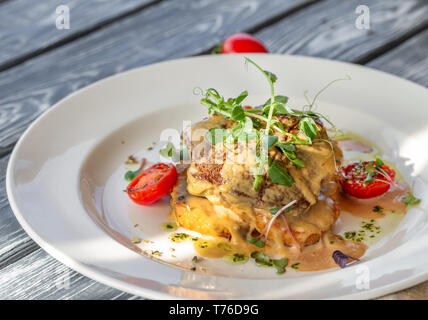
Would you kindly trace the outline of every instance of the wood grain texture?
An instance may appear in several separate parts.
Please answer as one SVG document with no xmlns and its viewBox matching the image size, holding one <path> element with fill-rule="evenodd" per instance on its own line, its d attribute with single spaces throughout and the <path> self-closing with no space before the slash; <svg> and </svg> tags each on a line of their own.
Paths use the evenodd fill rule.
<svg viewBox="0 0 428 320">
<path fill-rule="evenodd" d="M 379 300 L 428 300 L 428 281 L 423 283 L 422 283 L 411 288 L 387 295 L 379 298 Z"/>
<path fill-rule="evenodd" d="M 65 39 L 74 37 L 96 27 L 111 21 L 116 17 L 134 11 L 147 4 L 154 2 L 153 0 L 111 0 L 107 1 L 103 0 L 80 1 L 72 0 L 45 0 L 41 1 L 27 0 L 15 0 L 0 3 L 0 66 L 10 64 L 14 61 L 49 47 L 60 41 Z M 60 5 L 65 5 L 69 7 L 70 11 L 70 29 L 58 30 L 56 27 L 56 20 L 58 16 L 55 9 Z"/>
<path fill-rule="evenodd" d="M 140 298 L 109 287 L 87 278 L 79 274 L 58 262 L 40 248 L 17 262 L 12 264 L 1 270 L 0 281 L 0 299 L 86 299 L 140 299 Z"/>
<path fill-rule="evenodd" d="M 7 156 L 0 159 L 0 269 L 18 260 L 22 257 L 38 248 L 37 244 L 29 238 L 27 234 L 22 229 L 14 216 L 7 199 L 5 184 L 5 177 L 7 164 L 9 157 Z"/>
<path fill-rule="evenodd" d="M 428 88 L 428 30 L 425 31 L 410 39 L 396 49 L 391 51 L 368 63 L 368 66 L 382 70 L 410 80 L 420 84 Z"/>
<path fill-rule="evenodd" d="M 90 35 L 10 69 L 0 74 L 0 150 L 13 144 L 28 125 L 47 108 L 68 94 L 97 80 L 122 71 L 154 62 L 196 54 L 217 44 L 228 34 L 254 27 L 281 12 L 285 12 L 310 1 L 306 0 L 272 0 L 267 2 L 263 0 L 210 0 L 194 1 L 165 1 L 158 5 L 147 9 L 138 14 L 118 22 Z"/>
<path fill-rule="evenodd" d="M 252 27 L 243 22 L 237 27 L 231 20 L 230 26 L 224 27 L 222 22 L 222 28 L 217 28 L 211 35 L 209 31 L 220 18 L 215 19 L 210 17 L 218 17 L 215 13 L 205 17 L 207 26 L 201 33 L 192 34 L 190 26 L 200 24 L 190 23 L 180 28 L 177 33 L 170 31 L 171 43 L 165 34 L 168 25 L 167 16 L 155 10 L 159 6 L 148 9 L 157 13 L 156 19 L 149 19 L 141 12 L 137 29 L 133 30 L 137 16 L 109 28 L 112 32 L 107 35 L 104 29 L 90 36 L 90 42 L 83 39 L 28 62 L 5 73 L 0 73 L 0 93 L 6 92 L 0 98 L 0 145 L 6 147 L 11 145 L 30 122 L 42 111 L 68 93 L 107 75 L 137 66 L 155 61 L 197 53 L 213 46 L 220 39 L 216 32 L 229 33 Z M 385 26 L 393 26 L 394 36 L 381 29 L 372 34 L 359 30 L 359 34 L 352 33 L 348 38 L 347 32 L 354 22 L 344 18 L 333 19 L 335 37 L 329 38 L 328 32 L 323 29 L 324 37 L 308 36 L 317 32 L 315 24 L 319 10 L 315 10 L 308 16 L 305 12 L 323 4 L 319 3 L 307 8 L 258 33 L 273 51 L 290 46 L 289 32 L 298 29 L 300 33 L 301 46 L 292 47 L 290 53 L 332 57 L 343 60 L 364 58 L 365 53 L 358 53 L 358 47 L 366 52 L 372 52 L 415 29 L 407 18 L 386 10 Z M 46 264 L 52 269 L 64 267 L 60 263 L 39 249 L 34 251 L 37 247 L 25 234 L 14 219 L 5 199 L 4 188 L 0 188 L 0 223 L 10 220 L 6 231 L 12 235 L 11 240 L 7 242 L 8 247 L 0 248 L 0 262 L 2 258 L 7 266 L 0 270 L 0 288 L 6 288 L 0 295 L 13 295 L 18 298 L 97 298 L 96 292 L 91 291 L 93 287 L 92 280 L 83 277 L 79 280 L 74 293 L 54 293 L 57 289 L 51 275 L 43 272 Z M 428 69 L 423 53 L 428 51 L 428 43 L 424 32 L 390 52 L 385 56 L 372 61 L 371 66 L 419 81 L 422 85 L 427 85 Z M 405 6 L 413 17 L 420 17 L 413 22 L 418 25 L 425 17 L 419 13 L 427 11 L 419 5 L 421 1 L 407 1 L 413 6 Z M 179 32 L 187 32 L 196 43 L 189 41 L 173 50 L 176 43 L 182 40 Z M 375 5 L 390 3 L 394 3 L 400 12 L 402 1 L 377 1 Z M 343 1 L 326 1 L 332 6 L 343 8 Z M 297 25 L 295 20 L 291 27 L 283 24 L 302 14 Z M 25 270 L 30 276 L 13 275 L 14 270 Z M 104 297 L 112 297 L 116 293 L 107 293 L 108 288 L 98 284 L 104 291 Z M 154 39 L 134 34 L 142 31 L 151 33 Z M 17 261 L 20 252 L 32 253 Z M 418 46 L 419 55 L 408 49 Z M 165 10 L 172 10 L 169 3 L 164 3 Z M 31 286 L 32 281 L 44 284 L 41 286 Z M 353 2 L 350 14 L 355 18 Z M 0 187 L 4 177 L 0 171 Z M 199 5 L 211 5 L 209 0 Z M 6 163 L 7 158 L 3 158 L 0 166 Z M 155 26 L 157 30 L 149 28 L 150 23 Z M 386 36 L 390 37 L 386 42 L 381 39 Z M 330 50 L 323 50 L 323 46 L 328 46 Z M 159 26 L 163 26 L 163 31 L 159 31 Z M 26 290 L 27 285 L 34 290 Z M 148 24 L 142 23 L 147 18 Z M 129 37 L 126 32 L 133 33 Z M 335 52 L 336 46 L 341 48 Z"/>
<path fill-rule="evenodd" d="M 328 0 L 316 4 L 291 16 L 276 24 L 266 28 L 255 34 L 264 41 L 272 52 L 281 53 L 317 56 L 331 59 L 356 62 L 363 61 L 368 57 L 388 46 L 392 43 L 428 25 L 428 2 L 424 0 L 390 0 L 372 1 L 350 0 L 344 1 Z M 355 12 L 356 7 L 365 4 L 370 8 L 370 30 L 361 30 L 356 28 L 355 23 L 357 16 Z"/>
</svg>

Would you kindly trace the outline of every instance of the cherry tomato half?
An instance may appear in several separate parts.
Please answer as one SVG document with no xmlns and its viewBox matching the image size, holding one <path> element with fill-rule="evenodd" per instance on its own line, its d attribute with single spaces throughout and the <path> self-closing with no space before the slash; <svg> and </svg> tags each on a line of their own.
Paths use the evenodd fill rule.
<svg viewBox="0 0 428 320">
<path fill-rule="evenodd" d="M 129 184 L 126 191 L 131 199 L 136 203 L 142 205 L 149 205 L 155 202 L 164 196 L 170 194 L 177 181 L 177 172 L 175 167 L 171 164 L 159 163 L 161 164 L 156 164 L 151 167 L 144 170 Z"/>
<path fill-rule="evenodd" d="M 232 53 L 250 53 L 255 52 L 264 53 L 268 53 L 268 51 L 262 42 L 258 39 L 248 34 L 244 33 L 238 33 L 230 36 L 225 40 L 223 44 L 221 49 L 221 53 L 225 54 Z"/>
<path fill-rule="evenodd" d="M 343 168 L 343 176 L 341 182 L 342 187 L 347 194 L 360 199 L 367 199 L 379 196 L 387 192 L 390 188 L 391 184 L 389 180 L 394 181 L 395 175 L 395 171 L 383 164 L 380 168 L 382 172 L 375 169 L 372 174 L 370 181 L 365 183 L 368 175 L 367 166 L 371 162 L 365 161 L 351 164 Z M 376 164 L 374 161 L 372 168 L 376 168 Z M 388 179 L 385 174 L 390 177 Z"/>
</svg>

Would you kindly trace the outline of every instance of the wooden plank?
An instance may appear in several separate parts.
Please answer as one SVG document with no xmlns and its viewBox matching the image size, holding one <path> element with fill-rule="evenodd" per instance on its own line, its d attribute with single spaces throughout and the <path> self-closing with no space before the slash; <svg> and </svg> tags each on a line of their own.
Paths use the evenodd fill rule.
<svg viewBox="0 0 428 320">
<path fill-rule="evenodd" d="M 423 32 L 405 42 L 404 44 L 395 49 L 368 63 L 368 66 L 376 68 L 416 82 L 428 88 L 428 30 Z"/>
<path fill-rule="evenodd" d="M 269 1 L 257 0 L 248 1 L 244 0 L 214 0 L 194 1 L 164 1 L 159 5 L 151 7 L 131 17 L 118 22 L 62 47 L 33 59 L 21 65 L 0 73 L 0 109 L 3 115 L 0 119 L 0 148 L 10 148 L 25 128 L 41 113 L 54 103 L 68 94 L 95 81 L 118 72 L 157 61 L 196 54 L 215 45 L 226 35 L 238 31 L 253 28 L 271 18 L 312 2 L 312 0 L 273 0 Z"/>
<path fill-rule="evenodd" d="M 87 278 L 61 264 L 41 249 L 39 249 L 34 252 L 21 259 L 19 262 L 10 265 L 1 270 L 0 283 L 0 299 L 102 299 L 140 299 L 140 298 L 109 287 Z"/>
<path fill-rule="evenodd" d="M 379 298 L 379 300 L 428 300 L 428 281 L 427 281 L 411 288 L 387 295 Z"/>
<path fill-rule="evenodd" d="M 272 52 L 315 56 L 343 61 L 364 62 L 374 54 L 381 52 L 385 49 L 389 49 L 391 45 L 408 38 L 408 36 L 428 26 L 428 2 L 424 0 L 390 0 L 372 1 L 350 0 L 345 1 L 329 0 L 317 4 L 299 12 L 276 24 L 261 30 L 255 34 L 268 45 Z M 355 21 L 358 16 L 355 12 L 357 6 L 366 4 L 370 10 L 370 30 L 361 30 L 356 28 Z"/>
<path fill-rule="evenodd" d="M 153 62 L 195 54 L 211 47 L 227 34 L 240 30 L 252 28 L 267 19 L 273 12 L 284 11 L 292 7 L 291 3 L 279 0 L 264 2 L 260 0 L 249 3 L 245 1 L 216 1 L 211 0 L 199 3 L 164 2 L 139 14 L 35 59 L 1 74 L 0 85 L 0 108 L 6 115 L 0 119 L 0 148 L 10 148 L 25 128 L 42 112 L 55 102 L 72 91 L 99 79 L 117 72 Z M 256 34 L 271 47 L 273 52 L 281 52 L 311 55 L 353 61 L 383 47 L 395 39 L 414 31 L 415 27 L 428 21 L 428 5 L 423 6 L 421 0 L 380 0 L 372 4 L 372 32 L 354 28 L 355 8 L 361 1 L 357 0 L 344 1 L 330 0 L 315 4 Z M 377 23 L 381 11 L 383 15 L 382 23 Z"/>
<path fill-rule="evenodd" d="M 26 254 L 38 248 L 38 247 L 21 228 L 18 222 L 14 216 L 7 199 L 5 187 L 5 176 L 7 163 L 9 157 L 0 158 L 0 258 L 0 269 L 8 264 L 17 260 Z"/>
<path fill-rule="evenodd" d="M 54 45 L 59 42 L 63 42 L 77 37 L 112 22 L 119 17 L 130 14 L 143 8 L 149 4 L 159 2 L 152 0 L 111 0 L 107 1 L 103 0 L 80 1 L 72 0 L 45 0 L 41 1 L 27 0 L 15 0 L 0 3 L 0 67 L 10 65 L 25 58 L 33 55 Z M 56 8 L 61 5 L 66 5 L 70 11 L 70 29 L 57 30 L 56 26 L 56 20 L 58 16 L 56 13 Z"/>
<path fill-rule="evenodd" d="M 16 267 L 20 267 L 25 266 L 26 261 L 22 259 L 13 264 Z M 51 88 L 45 85 L 47 84 L 43 84 L 40 94 L 43 95 L 44 91 L 49 89 L 46 88 Z M 136 60 L 130 64 L 125 66 L 124 68 L 128 68 L 129 65 L 132 65 L 132 63 L 136 64 L 137 63 L 142 63 L 142 61 L 148 61 L 146 60 Z M 304 25 L 310 21 L 310 17 L 308 16 L 306 20 L 302 20 L 299 22 L 303 25 Z M 82 85 L 78 82 L 75 82 L 75 79 L 72 78 L 70 81 L 71 83 L 77 85 L 75 86 L 79 86 Z M 282 28 L 278 29 L 278 33 L 283 33 L 288 32 L 288 29 L 280 29 Z M 375 41 L 373 42 L 376 48 L 378 48 L 379 43 Z M 95 71 L 99 70 L 93 67 L 88 70 Z M 372 36 L 382 37 L 382 33 L 377 35 L 376 34 Z M 342 27 L 345 31 L 346 29 L 346 25 L 342 25 L 341 29 Z M 16 99 L 17 103 L 20 103 L 18 96 Z M 38 98 L 38 95 L 30 95 L 30 97 L 32 96 L 36 96 L 35 100 L 36 99 Z M 38 295 L 43 298 L 43 296 L 42 292 Z M 61 84 L 60 89 L 63 88 L 64 84 Z M 315 50 L 315 54 L 319 54 L 317 50 Z M 43 290 L 51 290 L 50 288 L 46 288 Z M 83 67 L 87 67 L 89 65 L 85 64 Z M 13 287 L 13 283 L 12 285 L 11 283 L 9 288 Z M 207 48 L 211 46 L 212 45 L 206 45 Z M 29 99 L 28 95 L 27 97 L 26 95 L 25 99 Z M 304 11 L 312 9 L 310 8 L 306 9 Z M 0 274 L 0 279 L 2 274 L 2 272 L 1 271 Z M 92 80 L 91 79 L 90 77 L 87 81 L 88 81 Z M 397 25 L 401 22 L 397 21 Z M 98 47 L 99 43 L 98 44 L 97 42 L 96 47 Z M 35 67 L 31 65 L 31 69 Z M 36 268 L 34 268 L 30 270 L 36 270 Z M 314 44 L 315 49 L 319 49 L 315 46 Z M 60 265 L 57 261 L 56 264 Z M 99 66 L 100 69 L 103 66 Z M 82 68 L 82 71 L 86 69 Z M 428 68 L 425 67 L 426 71 Z M 270 39 L 266 38 L 264 38 L 268 40 Z M 289 17 L 290 19 L 293 17 Z M 43 99 L 40 101 L 44 101 Z M 53 258 L 50 259 L 54 260 Z M 403 34 L 403 32 L 400 33 Z M 345 52 L 347 52 L 346 49 Z M 282 30 L 284 31 L 279 31 Z M 420 68 L 423 69 L 425 68 Z M 91 280 L 86 280 L 89 281 Z"/>
</svg>

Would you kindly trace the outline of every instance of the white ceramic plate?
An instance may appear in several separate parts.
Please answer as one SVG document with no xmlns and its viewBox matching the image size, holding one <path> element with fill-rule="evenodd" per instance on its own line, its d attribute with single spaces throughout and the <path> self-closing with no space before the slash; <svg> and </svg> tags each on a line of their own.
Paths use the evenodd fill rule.
<svg viewBox="0 0 428 320">
<path fill-rule="evenodd" d="M 415 194 L 424 200 L 419 206 L 411 209 L 394 230 L 372 245 L 360 263 L 345 268 L 309 273 L 291 271 L 282 276 L 249 263 L 241 267 L 227 265 L 220 259 L 207 261 L 195 271 L 188 270 L 190 259 L 194 254 L 190 245 L 181 246 L 175 260 L 169 250 L 168 233 L 159 226 L 167 221 L 168 207 L 166 199 L 152 207 L 143 207 L 132 204 L 122 190 L 126 183 L 122 176 L 128 168 L 123 164 L 129 154 L 143 155 L 154 162 L 159 160 L 158 150 L 161 144 L 156 144 L 151 152 L 145 148 L 160 140 L 160 133 L 166 128 L 182 129 L 182 120 L 199 121 L 207 112 L 199 103 L 200 97 L 193 95 L 193 87 L 218 88 L 226 97 L 235 96 L 244 90 L 249 90 L 249 104 L 258 104 L 266 99 L 268 91 L 266 80 L 253 68 L 245 69 L 242 55 L 228 55 L 191 58 L 157 64 L 123 73 L 98 82 L 69 96 L 57 104 L 37 120 L 19 140 L 10 159 L 7 175 L 7 191 L 12 208 L 21 225 L 38 244 L 57 259 L 79 272 L 98 281 L 130 293 L 150 298 L 241 298 L 266 299 L 371 298 L 408 287 L 428 279 L 428 216 L 427 212 L 428 146 L 428 90 L 405 80 L 360 66 L 305 57 L 270 55 L 249 55 L 258 63 L 278 76 L 277 93 L 289 96 L 293 106 L 303 105 L 304 90 L 313 95 L 331 80 L 350 74 L 352 81 L 339 82 L 323 94 L 318 104 L 318 110 L 328 115 L 338 127 L 358 134 L 380 145 L 386 159 L 395 162 L 407 181 L 415 181 Z M 164 250 L 158 262 L 140 253 L 144 250 Z M 134 236 L 153 241 L 135 246 L 130 239 Z"/>
</svg>

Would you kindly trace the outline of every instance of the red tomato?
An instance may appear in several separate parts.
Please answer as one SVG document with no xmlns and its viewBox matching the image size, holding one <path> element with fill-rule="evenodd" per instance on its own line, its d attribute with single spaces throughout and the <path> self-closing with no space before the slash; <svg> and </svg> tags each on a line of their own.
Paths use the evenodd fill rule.
<svg viewBox="0 0 428 320">
<path fill-rule="evenodd" d="M 151 167 L 144 170 L 128 185 L 127 190 L 128 195 L 136 204 L 147 205 L 154 203 L 162 197 L 171 193 L 172 190 L 177 181 L 177 172 L 175 167 L 171 164 L 167 164 L 159 163 L 161 164 L 156 164 Z"/>
<path fill-rule="evenodd" d="M 361 199 L 367 199 L 379 196 L 387 192 L 391 185 L 389 180 L 394 181 L 395 175 L 395 171 L 383 164 L 381 168 L 382 170 L 389 178 L 386 177 L 379 172 L 379 170 L 375 170 L 371 178 L 375 180 L 365 184 L 364 182 L 368 175 L 366 167 L 369 163 L 368 161 L 364 162 L 360 162 L 349 165 L 343 168 L 343 178 L 341 181 L 341 185 L 345 192 L 354 197 Z M 373 167 L 374 169 L 377 163 L 373 162 Z"/>
<path fill-rule="evenodd" d="M 221 52 L 224 54 L 231 53 L 251 53 L 253 52 L 268 53 L 268 51 L 262 42 L 256 38 L 248 34 L 244 33 L 238 33 L 230 36 L 225 40 L 222 46 Z"/>
</svg>

